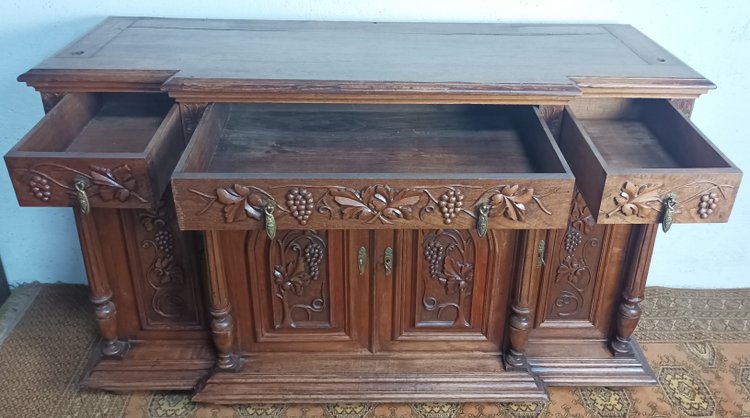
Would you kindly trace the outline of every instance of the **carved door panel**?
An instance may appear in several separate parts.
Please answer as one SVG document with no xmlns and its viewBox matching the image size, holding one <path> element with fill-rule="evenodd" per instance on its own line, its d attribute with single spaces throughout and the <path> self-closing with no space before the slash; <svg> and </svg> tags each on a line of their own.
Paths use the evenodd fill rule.
<svg viewBox="0 0 750 418">
<path fill-rule="evenodd" d="M 607 338 L 615 307 L 612 303 L 616 297 L 625 259 L 630 227 L 622 225 L 605 225 L 597 224 L 580 193 L 576 191 L 571 207 L 568 229 L 555 231 L 547 247 L 548 257 L 535 320 L 535 335 L 549 337 L 567 337 L 574 335 L 583 338 Z"/>
<path fill-rule="evenodd" d="M 389 272 L 384 262 L 377 263 L 374 276 L 376 339 L 374 350 L 477 351 L 500 352 L 508 292 L 512 271 L 515 233 L 511 231 L 490 231 L 486 237 L 480 238 L 474 230 L 440 229 L 436 230 L 414 230 L 380 231 L 376 233 L 376 254 L 383 254 L 390 245 L 393 249 L 393 267 Z"/>
<path fill-rule="evenodd" d="M 286 230 L 278 232 L 276 238 L 270 241 L 264 232 L 249 232 L 246 250 L 248 262 L 250 302 L 254 325 L 254 341 L 250 344 L 252 351 L 279 350 L 349 350 L 366 349 L 367 339 L 367 304 L 369 281 L 369 267 L 361 275 L 357 262 L 358 247 L 366 244 L 367 232 L 323 230 Z"/>
</svg>

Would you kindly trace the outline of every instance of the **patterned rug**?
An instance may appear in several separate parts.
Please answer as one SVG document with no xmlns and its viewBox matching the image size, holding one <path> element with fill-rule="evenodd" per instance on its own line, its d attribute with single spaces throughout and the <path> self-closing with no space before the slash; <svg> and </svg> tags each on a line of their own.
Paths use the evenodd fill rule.
<svg viewBox="0 0 750 418">
<path fill-rule="evenodd" d="M 243 405 L 233 407 L 197 405 L 190 402 L 187 395 L 179 393 L 136 393 L 121 395 L 99 392 L 78 392 L 77 384 L 86 362 L 86 353 L 97 340 L 84 286 L 50 285 L 16 289 L 8 304 L 0 310 L 0 330 L 18 322 L 0 347 L 0 417 L 93 417 L 140 418 L 225 417 L 250 418 L 307 417 L 418 417 L 422 418 L 501 417 L 750 417 L 750 289 L 734 290 L 685 290 L 649 288 L 637 334 L 647 357 L 657 374 L 660 387 L 622 389 L 594 388 L 552 388 L 549 403 L 463 404 L 452 403 L 404 404 Z"/>
</svg>

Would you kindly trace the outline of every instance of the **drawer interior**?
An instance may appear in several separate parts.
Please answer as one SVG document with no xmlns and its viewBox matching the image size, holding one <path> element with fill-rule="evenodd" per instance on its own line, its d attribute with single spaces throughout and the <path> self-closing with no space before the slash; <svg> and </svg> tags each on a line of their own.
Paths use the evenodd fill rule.
<svg viewBox="0 0 750 418">
<path fill-rule="evenodd" d="M 613 171 L 631 171 L 635 169 L 728 168 L 733 167 L 684 117 L 665 100 L 633 99 L 588 99 L 573 102 L 569 108 L 587 136 L 599 158 Z"/>
<path fill-rule="evenodd" d="M 528 106 L 455 105 L 289 105 L 215 104 L 204 116 L 211 129 L 196 130 L 200 143 L 191 150 L 191 154 L 199 154 L 188 160 L 182 171 L 212 173 L 335 173 L 346 176 L 365 173 L 470 175 L 504 173 L 567 173 L 567 167 L 536 110 Z"/>
<path fill-rule="evenodd" d="M 106 153 L 145 153 L 150 142 L 172 106 L 171 100 L 166 95 L 152 94 L 83 94 L 77 95 L 76 100 L 66 101 L 67 105 L 63 110 L 65 114 L 59 116 L 65 123 L 50 124 L 44 127 L 50 132 L 39 132 L 32 140 L 21 142 L 15 150 L 25 152 Z"/>
</svg>

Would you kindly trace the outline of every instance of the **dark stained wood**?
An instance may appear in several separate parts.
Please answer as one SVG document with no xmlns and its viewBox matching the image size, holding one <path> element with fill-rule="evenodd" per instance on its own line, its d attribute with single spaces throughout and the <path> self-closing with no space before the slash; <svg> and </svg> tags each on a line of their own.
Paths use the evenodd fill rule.
<svg viewBox="0 0 750 418">
<path fill-rule="evenodd" d="M 526 401 L 543 401 L 548 398 L 540 383 L 526 372 L 506 372 L 496 355 L 476 354 L 470 357 L 447 354 L 392 356 L 331 355 L 327 352 L 296 357 L 262 354 L 251 357 L 240 372 L 213 374 L 199 392 L 193 396 L 193 401 L 226 404 L 261 402 L 303 403 L 308 402 L 443 402 L 447 399 L 458 402 L 505 401 L 512 399 Z"/>
<path fill-rule="evenodd" d="M 536 109 L 527 107 L 427 106 L 396 107 L 392 106 L 258 106 L 246 105 L 213 105 L 207 110 L 173 176 L 175 195 L 181 227 L 185 229 L 262 229 L 261 206 L 275 201 L 275 216 L 279 228 L 405 228 L 447 226 L 471 229 L 477 222 L 477 210 L 483 204 L 490 204 L 489 221 L 490 228 L 531 228 L 560 227 L 565 221 L 573 182 L 568 168 Z M 444 212 L 440 200 L 452 193 L 456 195 L 450 213 Z M 371 210 L 367 208 L 379 196 L 386 200 L 387 208 Z M 298 208 L 293 202 L 296 195 L 310 201 L 310 207 Z"/>
<path fill-rule="evenodd" d="M 515 233 L 508 231 L 490 231 L 485 239 L 481 239 L 471 230 L 441 229 L 433 230 L 376 231 L 374 290 L 376 329 L 377 351 L 415 352 L 448 350 L 452 352 L 471 351 L 501 354 L 505 316 L 507 309 L 507 283 L 512 280 L 511 271 Z M 387 246 L 394 250 L 393 269 L 389 273 L 384 269 L 382 260 Z"/>
<path fill-rule="evenodd" d="M 21 205 L 76 206 L 75 176 L 90 180 L 91 213 L 75 215 L 103 348 L 95 350 L 81 386 L 109 390 L 193 390 L 195 401 L 222 403 L 261 402 L 429 402 L 545 400 L 547 385 L 650 385 L 656 381 L 633 336 L 665 193 L 678 192 L 675 222 L 726 221 L 742 174 L 688 120 L 695 98 L 714 85 L 628 25 L 603 25 L 224 21 L 114 17 L 18 78 L 40 90 L 46 115 L 5 157 Z"/>
<path fill-rule="evenodd" d="M 693 222 L 727 222 L 742 176 L 741 171 L 730 161 L 688 120 L 686 116 L 665 100 L 591 99 L 579 99 L 566 108 L 559 145 L 578 178 L 578 186 L 598 223 L 616 223 L 639 224 L 661 222 L 666 210 L 663 201 L 671 194 L 677 197 L 673 219 L 676 223 Z"/>
</svg>

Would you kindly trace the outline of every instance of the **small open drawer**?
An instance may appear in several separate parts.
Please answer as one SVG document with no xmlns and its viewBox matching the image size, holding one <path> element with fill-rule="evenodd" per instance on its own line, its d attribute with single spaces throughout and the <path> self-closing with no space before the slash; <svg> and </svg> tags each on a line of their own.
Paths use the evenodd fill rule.
<svg viewBox="0 0 750 418">
<path fill-rule="evenodd" d="M 20 204 L 24 206 L 86 206 L 85 200 L 92 207 L 121 208 L 134 208 L 151 207 L 164 191 L 184 145 L 179 110 L 165 96 L 156 94 L 86 94 L 67 94 L 5 157 L 12 181 Z"/>
<path fill-rule="evenodd" d="M 558 228 L 566 225 L 574 179 L 536 108 L 524 106 L 404 105 L 292 105 L 216 104 L 208 106 L 173 176 L 173 190 L 181 229 L 249 229 L 266 227 L 272 222 L 280 229 L 305 228 L 418 228 L 431 227 L 476 228 Z"/>
<path fill-rule="evenodd" d="M 566 109 L 562 122 L 560 146 L 577 179 L 577 185 L 598 222 L 608 224 L 619 223 L 636 224 L 657 223 L 669 218 L 675 223 L 727 221 L 733 205 L 742 174 L 687 118 L 666 100 L 630 99 L 588 99 L 577 101 Z"/>
</svg>

